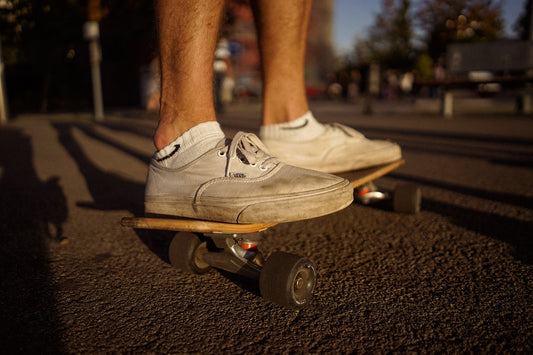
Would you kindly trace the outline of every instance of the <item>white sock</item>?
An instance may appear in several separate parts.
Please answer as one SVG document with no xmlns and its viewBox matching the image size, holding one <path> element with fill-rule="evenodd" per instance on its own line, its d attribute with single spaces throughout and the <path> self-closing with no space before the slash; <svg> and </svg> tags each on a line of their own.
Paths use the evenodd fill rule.
<svg viewBox="0 0 533 355">
<path fill-rule="evenodd" d="M 194 160 L 215 147 L 225 136 L 220 127 L 219 123 L 215 121 L 210 121 L 196 125 L 184 133 L 174 141 L 154 154 L 153 159 L 166 168 L 178 168 L 187 164 Z"/>
<path fill-rule="evenodd" d="M 315 119 L 310 110 L 307 113 L 295 120 L 289 122 L 269 125 L 261 126 L 260 131 L 260 137 L 267 139 L 275 139 L 291 141 L 305 141 L 313 139 L 317 137 L 323 133 L 325 129 L 324 126 Z"/>
</svg>

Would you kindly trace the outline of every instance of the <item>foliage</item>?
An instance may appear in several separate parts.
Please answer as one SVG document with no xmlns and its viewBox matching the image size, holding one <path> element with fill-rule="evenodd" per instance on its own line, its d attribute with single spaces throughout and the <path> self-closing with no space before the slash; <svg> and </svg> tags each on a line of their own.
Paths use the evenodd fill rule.
<svg viewBox="0 0 533 355">
<path fill-rule="evenodd" d="M 503 23 L 501 16 L 501 5 L 491 0 L 421 0 L 417 13 L 417 21 L 424 33 L 424 42 L 431 57 L 436 60 L 445 53 L 447 45 L 451 43 L 462 42 L 469 42 L 490 41 L 499 39 L 502 35 Z"/>
<path fill-rule="evenodd" d="M 26 107 L 32 110 L 46 110 L 49 105 L 49 93 L 53 91 L 66 98 L 74 94 L 74 90 L 68 88 L 68 83 L 80 78 L 75 75 L 76 69 L 76 59 L 79 47 L 79 43 L 83 42 L 81 27 L 84 20 L 84 8 L 79 1 L 69 0 L 5 0 L 0 11 L 0 28 L 2 36 L 2 56 L 7 67 L 6 76 L 11 111 L 16 111 L 18 107 Z"/>
<path fill-rule="evenodd" d="M 413 32 L 411 6 L 411 0 L 382 0 L 382 10 L 376 17 L 375 22 L 371 29 L 367 40 L 358 41 L 356 51 L 359 60 L 363 62 L 377 61 L 385 67 L 389 68 L 408 69 L 412 67 L 414 63 Z"/>
<path fill-rule="evenodd" d="M 531 19 L 529 15 L 532 12 L 533 0 L 529 0 L 524 3 L 524 7 L 523 11 L 515 24 L 514 23 L 513 29 L 517 32 L 520 39 L 523 40 L 530 40 L 530 30 L 531 22 L 530 24 Z"/>
<path fill-rule="evenodd" d="M 54 48 L 60 46 L 66 48 L 71 43 L 81 40 L 81 26 L 84 16 L 84 10 L 79 1 L 69 0 L 13 0 L 5 2 L 5 7 L 0 10 L 0 29 L 2 36 L 3 53 L 7 65 L 29 61 L 37 58 L 42 59 L 48 51 L 38 54 L 40 50 L 47 48 Z M 50 46 L 53 41 L 54 45 Z"/>
<path fill-rule="evenodd" d="M 501 38 L 503 26 L 501 4 L 492 0 L 421 0 L 414 2 L 407 0 L 382 0 L 381 10 L 368 32 L 367 38 L 357 40 L 354 47 L 356 61 L 361 64 L 372 62 L 379 62 L 383 68 L 405 70 L 416 69 L 418 75 L 425 77 L 429 75 L 431 65 L 441 60 L 449 44 L 460 42 L 473 42 L 497 40 Z"/>
<path fill-rule="evenodd" d="M 106 0 L 98 1 L 58 0 L 3 0 L 4 7 L 0 10 L 0 25 L 2 45 L 2 56 L 7 67 L 6 74 L 11 109 L 36 110 L 86 108 L 90 107 L 90 72 L 87 41 L 83 37 L 83 25 L 88 19 L 88 5 L 96 2 L 103 17 L 100 22 L 101 42 L 103 56 L 102 71 L 104 90 L 104 101 L 122 105 L 129 104 L 138 97 L 138 68 L 153 56 L 155 37 L 153 6 L 153 0 Z"/>
</svg>

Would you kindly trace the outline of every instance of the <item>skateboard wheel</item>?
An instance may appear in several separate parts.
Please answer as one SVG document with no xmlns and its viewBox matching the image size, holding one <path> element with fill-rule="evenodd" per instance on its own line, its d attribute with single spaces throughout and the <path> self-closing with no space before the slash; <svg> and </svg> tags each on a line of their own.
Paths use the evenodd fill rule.
<svg viewBox="0 0 533 355">
<path fill-rule="evenodd" d="M 402 213 L 415 214 L 420 211 L 421 203 L 421 192 L 420 188 L 416 185 L 411 183 L 405 183 L 397 186 L 394 192 L 393 201 L 393 207 L 394 211 Z"/>
<path fill-rule="evenodd" d="M 169 246 L 169 251 L 168 253 L 170 264 L 181 271 L 192 273 L 202 274 L 207 272 L 211 269 L 210 265 L 205 262 L 202 255 L 207 252 L 206 242 L 204 242 L 195 234 L 187 232 L 178 232 L 173 238 Z"/>
<path fill-rule="evenodd" d="M 260 277 L 259 283 L 261 294 L 265 299 L 286 307 L 296 309 L 301 308 L 308 304 L 312 298 L 312 294 L 316 284 L 316 267 L 314 263 L 307 258 L 283 252 L 275 252 L 268 258 L 263 267 Z"/>
</svg>

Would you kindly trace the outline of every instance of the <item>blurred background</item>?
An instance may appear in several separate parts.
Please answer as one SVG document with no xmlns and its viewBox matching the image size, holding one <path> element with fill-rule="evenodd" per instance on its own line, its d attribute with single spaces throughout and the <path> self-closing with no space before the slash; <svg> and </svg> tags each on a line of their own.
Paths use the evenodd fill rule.
<svg viewBox="0 0 533 355">
<path fill-rule="evenodd" d="M 475 86 L 476 94 L 489 96 L 498 93 L 509 82 L 525 84 L 531 68 L 531 0 L 383 0 L 379 1 L 347 0 L 314 0 L 309 30 L 306 72 L 307 91 L 310 99 L 335 100 L 357 103 L 360 97 L 369 92 L 379 100 L 409 100 L 442 96 L 441 83 L 465 84 L 477 80 L 480 84 Z M 96 55 L 100 67 L 103 102 L 106 108 L 138 108 L 158 112 L 158 61 L 153 0 L 0 0 L 1 53 L 4 85 L 2 90 L 11 115 L 27 112 L 90 112 L 93 108 L 90 41 L 96 43 L 99 51 Z M 227 53 L 227 66 L 220 84 L 221 98 L 225 104 L 258 99 L 261 95 L 259 69 L 260 65 L 252 13 L 247 0 L 228 0 L 219 46 Z M 91 37 L 84 28 L 89 20 L 98 25 L 97 37 Z M 476 44 L 490 45 L 482 48 L 483 55 L 474 58 L 480 49 Z"/>
</svg>

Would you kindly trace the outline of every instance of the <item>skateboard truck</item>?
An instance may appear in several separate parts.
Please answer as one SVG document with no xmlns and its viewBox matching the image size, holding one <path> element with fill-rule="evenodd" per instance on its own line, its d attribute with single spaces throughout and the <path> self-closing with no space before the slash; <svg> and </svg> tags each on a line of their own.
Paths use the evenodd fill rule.
<svg viewBox="0 0 533 355">
<path fill-rule="evenodd" d="M 266 299 L 289 308 L 300 308 L 306 305 L 312 299 L 312 295 L 316 282 L 316 265 L 307 258 L 283 252 L 275 252 L 265 261 L 261 253 L 257 248 L 260 237 L 259 232 L 248 234 L 244 237 L 240 234 L 205 233 L 201 235 L 188 232 L 178 232 L 172 240 L 169 249 L 169 260 L 172 265 L 182 270 L 197 273 L 205 273 L 213 267 L 259 281 L 259 286 L 262 296 Z"/>
<path fill-rule="evenodd" d="M 355 197 L 359 203 L 366 205 L 387 199 L 390 196 L 386 193 L 379 191 L 376 186 L 373 182 L 369 182 L 357 188 L 356 187 L 356 192 Z"/>
<path fill-rule="evenodd" d="M 205 234 L 205 237 L 210 237 L 218 250 L 204 252 L 202 255 L 204 262 L 213 267 L 259 281 L 262 268 L 262 255 L 256 248 L 258 241 L 240 240 L 237 233 L 231 236 L 220 234 Z M 255 245 L 255 248 L 246 249 L 241 246 L 246 246 Z"/>
<path fill-rule="evenodd" d="M 376 202 L 388 199 L 392 199 L 392 207 L 395 212 L 410 214 L 415 214 L 419 212 L 421 207 L 421 190 L 417 185 L 410 183 L 398 184 L 392 193 L 381 192 L 372 181 L 391 172 L 403 165 L 406 162 L 402 159 L 395 162 L 373 167 L 336 174 L 350 180 L 355 190 L 355 194 L 354 199 L 360 203 L 365 205 Z"/>
<path fill-rule="evenodd" d="M 354 198 L 361 204 L 366 205 L 377 202 L 390 199 L 392 200 L 392 207 L 395 212 L 410 214 L 415 214 L 419 212 L 421 208 L 421 190 L 416 184 L 406 183 L 396 186 L 392 193 L 384 192 L 379 191 L 376 185 L 372 182 L 368 182 L 356 188 Z"/>
<path fill-rule="evenodd" d="M 207 272 L 213 267 L 250 278 L 259 281 L 259 289 L 263 297 L 268 300 L 288 308 L 298 309 L 303 307 L 311 301 L 316 282 L 316 265 L 308 258 L 284 252 L 274 252 L 265 260 L 257 247 L 261 239 L 261 232 L 275 225 L 275 223 L 265 224 L 237 224 L 173 218 L 124 217 L 122 221 L 122 226 L 140 229 L 151 229 L 177 231 L 170 243 L 168 255 L 171 265 L 185 272 L 201 274 Z"/>
</svg>

